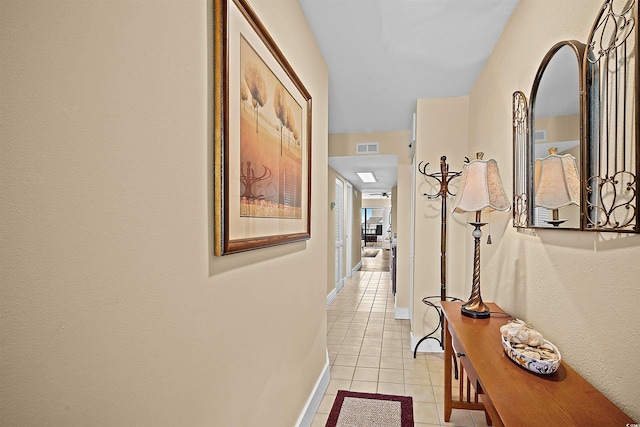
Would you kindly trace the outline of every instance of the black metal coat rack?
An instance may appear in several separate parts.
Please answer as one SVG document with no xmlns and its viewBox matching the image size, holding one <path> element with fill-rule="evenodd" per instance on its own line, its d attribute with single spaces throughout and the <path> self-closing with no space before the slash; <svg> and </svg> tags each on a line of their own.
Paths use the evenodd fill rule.
<svg viewBox="0 0 640 427">
<path fill-rule="evenodd" d="M 417 168 L 421 174 L 429 178 L 434 179 L 438 182 L 440 188 L 439 191 L 433 194 L 425 193 L 423 195 L 430 199 L 441 198 L 441 237 L 440 241 L 441 255 L 441 280 L 440 295 L 441 301 L 445 301 L 447 297 L 446 278 L 446 243 L 447 221 L 447 195 L 456 196 L 449 191 L 449 183 L 455 178 L 460 176 L 463 172 L 453 172 L 449 171 L 449 166 L 446 162 L 446 156 L 441 156 L 440 161 L 440 172 L 430 173 L 425 172 L 429 164 L 428 162 L 422 168 L 422 161 Z M 465 163 L 469 163 L 469 159 L 465 157 Z"/>
<path fill-rule="evenodd" d="M 441 250 L 440 263 L 440 275 L 441 279 L 440 290 L 440 301 L 462 301 L 458 298 L 447 296 L 446 273 L 446 243 L 447 221 L 447 196 L 456 196 L 449 189 L 449 183 L 455 178 L 459 177 L 462 173 L 461 171 L 455 172 L 449 171 L 449 166 L 446 162 L 446 156 L 441 156 L 440 161 L 440 171 L 433 173 L 427 173 L 428 162 L 423 165 L 422 161 L 418 166 L 418 171 L 426 177 L 436 180 L 439 186 L 439 191 L 432 194 L 426 193 L 422 194 L 429 199 L 441 199 L 441 227 L 440 246 Z M 427 296 L 421 301 L 428 306 L 437 309 L 439 316 L 439 322 L 435 329 L 419 340 L 414 350 L 414 359 L 416 356 L 418 347 L 425 339 L 433 339 L 439 342 L 442 348 L 444 339 L 442 312 L 441 307 L 429 300 L 437 296 Z M 439 328 L 441 331 L 439 338 L 432 336 Z M 469 163 L 469 159 L 465 157 L 465 163 Z"/>
</svg>

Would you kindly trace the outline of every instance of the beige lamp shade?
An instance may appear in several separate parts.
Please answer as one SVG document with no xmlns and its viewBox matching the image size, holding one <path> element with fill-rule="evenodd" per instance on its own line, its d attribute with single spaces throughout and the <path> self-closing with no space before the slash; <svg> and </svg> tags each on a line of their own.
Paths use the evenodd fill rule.
<svg viewBox="0 0 640 427">
<path fill-rule="evenodd" d="M 557 155 L 557 149 L 549 149 L 550 154 L 544 158 L 535 160 L 535 172 L 534 176 L 535 192 L 534 204 L 537 206 L 553 210 L 572 204 L 580 205 L 580 182 L 575 158 L 571 154 L 561 155 Z"/>
<path fill-rule="evenodd" d="M 478 153 L 479 158 L 464 165 L 462 173 L 460 187 L 457 193 L 452 206 L 452 211 L 456 213 L 460 213 L 482 211 L 506 211 L 511 208 L 511 204 L 502 185 L 497 163 L 494 159 L 486 160 L 482 160 L 482 154 Z"/>
</svg>

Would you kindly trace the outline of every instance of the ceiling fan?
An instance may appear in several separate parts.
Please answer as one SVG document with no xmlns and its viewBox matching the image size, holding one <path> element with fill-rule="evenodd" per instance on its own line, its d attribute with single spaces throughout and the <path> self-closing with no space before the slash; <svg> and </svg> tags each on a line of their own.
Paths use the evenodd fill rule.
<svg viewBox="0 0 640 427">
<path fill-rule="evenodd" d="M 380 192 L 376 193 L 368 193 L 368 195 L 373 196 L 379 196 L 389 198 L 391 196 L 391 192 Z"/>
</svg>

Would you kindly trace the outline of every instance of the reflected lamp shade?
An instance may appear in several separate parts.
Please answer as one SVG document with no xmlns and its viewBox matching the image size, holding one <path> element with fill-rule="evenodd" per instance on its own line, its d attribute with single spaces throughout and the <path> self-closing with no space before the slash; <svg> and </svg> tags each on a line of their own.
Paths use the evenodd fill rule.
<svg viewBox="0 0 640 427">
<path fill-rule="evenodd" d="M 494 159 L 486 160 L 482 160 L 482 153 L 478 153 L 479 158 L 464 165 L 462 173 L 460 186 L 453 203 L 452 208 L 453 212 L 458 213 L 499 210 L 497 211 L 506 211 L 510 209 L 511 204 L 502 185 L 497 163 Z"/>
<path fill-rule="evenodd" d="M 537 206 L 553 210 L 572 204 L 576 205 L 580 205 L 580 182 L 575 158 L 571 154 L 561 155 L 557 155 L 557 149 L 551 148 L 547 157 L 535 160 L 535 173 L 534 177 L 535 189 L 535 206 Z"/>
</svg>

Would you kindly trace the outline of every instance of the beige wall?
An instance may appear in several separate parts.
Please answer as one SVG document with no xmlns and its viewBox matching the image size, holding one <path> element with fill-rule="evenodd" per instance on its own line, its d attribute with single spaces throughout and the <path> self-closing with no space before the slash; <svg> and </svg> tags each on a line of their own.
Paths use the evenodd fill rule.
<svg viewBox="0 0 640 427">
<path fill-rule="evenodd" d="M 412 334 L 414 339 L 418 339 L 435 328 L 439 319 L 436 311 L 422 303 L 423 297 L 440 295 L 441 281 L 441 244 L 442 198 L 428 199 L 423 194 L 436 194 L 440 189 L 438 182 L 417 172 L 416 179 L 415 228 L 415 254 Z M 416 163 L 429 163 L 427 173 L 440 173 L 440 158 L 445 155 L 450 171 L 461 171 L 465 157 L 475 158 L 468 149 L 468 114 L 469 102 L 468 97 L 454 97 L 439 99 L 423 99 L 417 101 Z M 470 295 L 471 282 L 465 278 L 465 271 L 468 267 L 465 260 L 465 241 L 471 238 L 472 228 L 467 225 L 468 218 L 464 215 L 450 213 L 450 208 L 453 198 L 447 197 L 446 226 L 446 275 L 447 295 L 466 300 Z M 453 179 L 449 188 L 451 193 L 455 194 L 460 179 Z M 433 344 L 434 340 L 426 340 L 424 345 Z M 487 158 L 491 157 L 492 153 L 486 152 Z"/>
<path fill-rule="evenodd" d="M 519 232 L 511 226 L 511 214 L 493 214 L 495 221 L 492 225 L 493 245 L 482 248 L 482 278 L 484 299 L 497 301 L 505 310 L 535 325 L 546 337 L 557 345 L 566 361 L 635 420 L 640 420 L 640 406 L 638 402 L 638 385 L 640 381 L 640 315 L 638 311 L 640 266 L 640 235 L 630 235 L 550 230 Z M 582 0 L 578 8 L 574 0 L 521 0 L 470 95 L 470 114 L 469 135 L 471 151 L 480 150 L 493 154 L 499 163 L 505 188 L 510 189 L 512 180 L 511 125 L 511 94 L 519 89 L 529 96 L 534 77 L 540 62 L 550 47 L 560 40 L 575 39 L 585 42 L 602 0 Z M 471 254 L 467 251 L 467 266 L 471 261 Z"/>
<path fill-rule="evenodd" d="M 390 198 L 379 198 L 373 199 L 363 199 L 362 206 L 364 208 L 382 208 L 386 207 L 391 208 L 392 206 L 392 199 Z"/>
<path fill-rule="evenodd" d="M 559 116 L 544 118 L 536 118 L 535 121 L 536 125 L 535 126 L 536 130 L 546 130 L 547 142 L 557 142 L 579 140 L 580 138 L 580 116 L 576 114 L 575 115 Z M 528 97 L 530 93 L 529 89 L 527 96 Z"/>
<path fill-rule="evenodd" d="M 396 193 L 396 203 L 394 207 L 397 238 L 396 277 L 396 306 L 409 312 L 411 303 L 410 298 L 411 293 L 410 284 L 410 264 L 411 242 L 410 236 L 411 230 L 410 226 L 411 210 L 410 202 L 411 198 L 411 163 L 407 156 L 406 161 L 398 161 L 398 184 Z"/>
<path fill-rule="evenodd" d="M 0 76 L 1 106 L 0 207 L 1 313 L 0 414 L 4 425 L 219 426 L 242 425 L 294 426 L 326 364 L 326 268 L 327 236 L 327 68 L 296 0 L 251 0 L 257 12 L 313 97 L 312 237 L 309 241 L 218 258 L 211 256 L 211 179 L 212 175 L 211 82 L 211 2 L 200 0 L 165 2 L 133 2 L 126 0 L 91 2 L 8 0 L 0 2 L 2 72 Z"/>
<path fill-rule="evenodd" d="M 410 140 L 410 130 L 400 131 L 369 133 L 343 134 L 329 134 L 329 157 L 355 156 L 356 150 L 356 144 L 366 142 L 379 142 L 379 155 L 398 155 L 398 193 L 394 198 L 396 203 L 391 209 L 396 211 L 398 227 L 398 246 L 396 307 L 409 308 L 409 263 L 408 259 L 409 249 L 410 193 L 411 161 L 409 157 L 408 144 Z M 330 263 L 334 253 L 330 247 L 328 257 Z M 364 200 L 361 206 L 366 207 L 368 203 L 377 203 Z M 359 232 L 353 236 L 359 239 Z M 360 224 L 360 216 L 358 215 L 357 223 Z M 379 203 L 389 203 L 387 200 Z"/>
<path fill-rule="evenodd" d="M 356 156 L 356 147 L 357 143 L 374 142 L 379 142 L 379 153 L 376 155 L 398 155 L 398 163 L 404 163 L 409 162 L 409 150 L 408 145 L 411 137 L 409 129 L 399 131 L 363 133 L 345 134 L 331 134 L 329 137 L 329 157 Z"/>
</svg>

